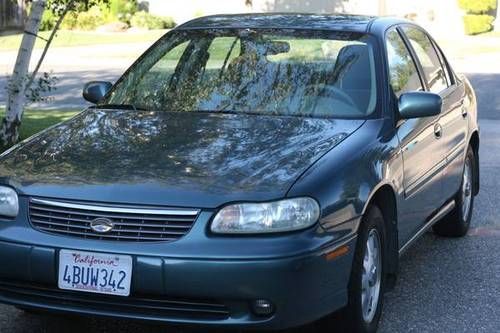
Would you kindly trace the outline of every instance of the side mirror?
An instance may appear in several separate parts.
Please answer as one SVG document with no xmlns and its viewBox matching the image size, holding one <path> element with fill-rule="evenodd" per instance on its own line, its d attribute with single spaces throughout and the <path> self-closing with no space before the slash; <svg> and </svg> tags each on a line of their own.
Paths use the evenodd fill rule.
<svg viewBox="0 0 500 333">
<path fill-rule="evenodd" d="M 433 93 L 427 92 L 410 92 L 401 95 L 399 99 L 399 113 L 402 119 L 406 119 L 428 117 L 434 116 L 440 114 L 442 106 L 442 98 L 438 95 Z"/>
<path fill-rule="evenodd" d="M 92 81 L 84 84 L 83 94 L 83 98 L 91 103 L 96 104 L 108 93 L 112 86 L 112 83 L 104 81 Z"/>
</svg>

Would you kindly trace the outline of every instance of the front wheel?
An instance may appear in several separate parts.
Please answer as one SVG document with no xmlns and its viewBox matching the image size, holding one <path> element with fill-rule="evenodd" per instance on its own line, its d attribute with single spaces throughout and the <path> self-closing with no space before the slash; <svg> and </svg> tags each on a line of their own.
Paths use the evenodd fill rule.
<svg viewBox="0 0 500 333">
<path fill-rule="evenodd" d="M 433 226 L 434 232 L 439 235 L 449 237 L 461 237 L 467 234 L 470 224 L 474 202 L 474 189 L 476 186 L 476 161 L 473 149 L 469 146 L 464 165 L 461 187 L 455 198 L 455 208 L 444 218 Z"/>
<path fill-rule="evenodd" d="M 349 332 L 360 332 L 365 333 L 376 332 L 382 311 L 383 298 L 385 279 L 385 270 L 384 266 L 385 254 L 385 245 L 386 237 L 384 219 L 382 214 L 379 208 L 375 206 L 370 206 L 360 226 L 353 265 L 349 285 L 349 298 L 348 305 L 345 310 L 345 325 Z"/>
</svg>

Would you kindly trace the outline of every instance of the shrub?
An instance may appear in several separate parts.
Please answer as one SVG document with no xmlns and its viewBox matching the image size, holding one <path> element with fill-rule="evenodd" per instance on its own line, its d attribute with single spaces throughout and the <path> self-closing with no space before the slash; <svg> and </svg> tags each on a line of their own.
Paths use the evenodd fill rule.
<svg viewBox="0 0 500 333">
<path fill-rule="evenodd" d="M 494 17 L 489 15 L 464 15 L 464 25 L 466 34 L 473 35 L 485 32 L 492 30 L 492 24 L 494 20 Z"/>
<path fill-rule="evenodd" d="M 166 29 L 170 29 L 175 28 L 176 24 L 176 23 L 172 17 L 162 17 L 164 24 L 164 28 Z"/>
<path fill-rule="evenodd" d="M 176 25 L 173 19 L 169 17 L 161 17 L 150 14 L 144 11 L 139 11 L 133 15 L 130 21 L 131 26 L 140 28 L 153 29 L 157 29 L 172 28 Z"/>
<path fill-rule="evenodd" d="M 463 9 L 469 14 L 484 14 L 495 9 L 496 9 L 497 4 L 497 0 L 458 0 L 459 2 L 459 6 Z"/>
<path fill-rule="evenodd" d="M 193 15 L 194 18 L 196 18 L 204 16 L 204 14 L 203 10 L 199 9 L 195 11 Z"/>
<path fill-rule="evenodd" d="M 57 19 L 51 10 L 45 10 L 43 13 L 43 14 L 40 25 L 40 30 L 43 31 L 52 30 L 54 27 L 57 20 Z"/>
<path fill-rule="evenodd" d="M 104 23 L 104 19 L 103 14 L 98 6 L 93 6 L 88 11 L 84 12 L 80 12 L 77 17 L 76 28 L 80 30 L 95 30 L 96 28 Z"/>
<path fill-rule="evenodd" d="M 111 22 L 97 27 L 96 31 L 101 32 L 122 32 L 126 31 L 129 27 L 128 24 L 127 24 L 123 22 Z"/>
<path fill-rule="evenodd" d="M 61 23 L 61 29 L 67 30 L 71 30 L 75 29 L 77 25 L 78 13 L 74 11 L 70 11 L 68 12 L 67 12 L 62 22 Z"/>
<path fill-rule="evenodd" d="M 110 16 L 114 19 L 129 24 L 132 17 L 137 11 L 138 6 L 136 0 L 109 0 L 109 8 Z"/>
<path fill-rule="evenodd" d="M 163 28 L 163 23 L 161 19 L 144 11 L 140 11 L 140 12 L 135 13 L 131 19 L 131 26 L 140 28 L 155 29 L 159 29 Z"/>
</svg>

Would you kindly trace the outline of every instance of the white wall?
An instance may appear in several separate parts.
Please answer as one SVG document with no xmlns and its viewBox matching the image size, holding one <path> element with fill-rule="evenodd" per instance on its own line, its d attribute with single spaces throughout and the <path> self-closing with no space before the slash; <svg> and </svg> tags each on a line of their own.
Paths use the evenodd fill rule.
<svg viewBox="0 0 500 333">
<path fill-rule="evenodd" d="M 386 0 L 386 14 L 403 17 L 407 17 L 414 20 L 423 26 L 432 33 L 435 37 L 444 36 L 455 36 L 464 34 L 462 17 L 464 12 L 458 7 L 457 0 Z"/>
<path fill-rule="evenodd" d="M 170 16 L 179 24 L 198 16 L 217 14 L 242 13 L 249 12 L 301 12 L 324 13 L 347 13 L 371 15 L 394 15 L 402 17 L 410 16 L 434 33 L 441 34 L 463 34 L 462 14 L 458 7 L 456 0 L 253 0 L 253 6 L 245 6 L 245 0 L 142 0 L 148 3 L 150 12 L 157 15 Z"/>
<path fill-rule="evenodd" d="M 378 15 L 378 0 L 308 0 L 304 1 L 300 0 L 253 0 L 253 6 L 245 6 L 245 0 L 144 0 L 139 2 L 148 3 L 149 11 L 155 15 L 168 16 L 172 16 L 177 23 L 182 23 L 195 17 L 204 15 L 237 13 L 256 12 L 299 12 L 322 13 L 349 13 Z"/>
<path fill-rule="evenodd" d="M 146 1 L 141 1 L 149 3 L 149 11 L 153 14 L 163 16 L 171 16 L 179 24 L 199 16 L 218 14 L 239 13 L 251 11 L 251 8 L 245 6 L 244 0 L 166 0 L 144 0 Z"/>
</svg>

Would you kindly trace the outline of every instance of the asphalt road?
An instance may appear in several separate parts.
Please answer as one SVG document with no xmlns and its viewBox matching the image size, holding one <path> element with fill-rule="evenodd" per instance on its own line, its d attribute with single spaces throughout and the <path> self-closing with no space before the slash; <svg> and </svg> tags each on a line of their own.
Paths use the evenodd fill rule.
<svg viewBox="0 0 500 333">
<path fill-rule="evenodd" d="M 400 277 L 395 290 L 387 294 L 380 332 L 500 332 L 500 220 L 500 196 L 498 192 L 500 182 L 500 74 L 488 73 L 468 74 L 476 89 L 479 100 L 481 135 L 481 192 L 475 202 L 475 209 L 470 232 L 466 237 L 459 239 L 440 238 L 430 233 L 425 235 L 402 258 L 400 266 Z M 88 318 L 56 315 L 38 315 L 28 314 L 9 306 L 0 307 L 0 332 L 70 332 L 74 333 L 113 332 L 171 332 L 175 333 L 198 332 L 207 332 L 203 329 L 184 329 L 140 323 L 123 320 Z"/>
<path fill-rule="evenodd" d="M 85 83 L 90 81 L 99 80 L 115 82 L 128 67 L 149 47 L 151 43 L 132 43 L 128 44 L 94 45 L 75 47 L 66 47 L 50 48 L 39 72 L 46 72 L 50 73 L 59 80 L 55 86 L 56 90 L 47 95 L 49 100 L 31 104 L 31 108 L 61 109 L 65 108 L 76 109 L 81 109 L 89 104 L 82 97 L 82 90 Z M 7 95 L 6 86 L 16 59 L 17 51 L 2 51 L 0 55 L 0 107 L 6 104 Z M 35 65 L 34 61 L 40 57 L 41 49 L 36 49 L 32 57 L 31 69 Z"/>
</svg>

